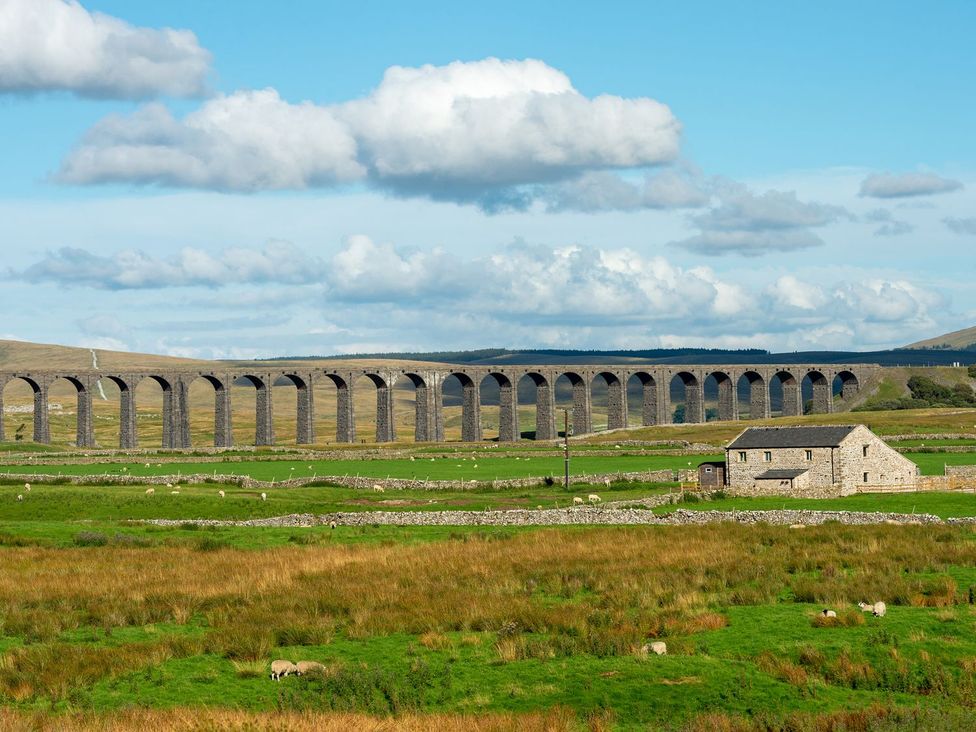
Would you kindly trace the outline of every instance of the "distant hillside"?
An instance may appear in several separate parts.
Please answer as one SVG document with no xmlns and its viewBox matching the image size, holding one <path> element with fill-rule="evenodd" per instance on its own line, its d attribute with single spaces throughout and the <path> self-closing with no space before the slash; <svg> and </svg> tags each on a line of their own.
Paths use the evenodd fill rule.
<svg viewBox="0 0 976 732">
<path fill-rule="evenodd" d="M 85 348 L 7 340 L 0 340 L 0 369 L 11 370 L 44 369 L 86 369 L 92 367 L 92 350 Z M 193 360 L 158 355 L 134 353 L 95 349 L 99 368 L 104 369 L 123 370 L 127 368 L 144 368 L 161 367 L 195 363 Z"/>
<path fill-rule="evenodd" d="M 904 347 L 908 349 L 923 349 L 954 350 L 976 352 L 976 326 L 920 341 Z"/>
</svg>

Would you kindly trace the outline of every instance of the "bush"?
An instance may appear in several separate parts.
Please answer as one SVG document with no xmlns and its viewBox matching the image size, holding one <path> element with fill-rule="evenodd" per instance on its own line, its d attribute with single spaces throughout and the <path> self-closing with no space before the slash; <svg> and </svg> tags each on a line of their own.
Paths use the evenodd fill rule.
<svg viewBox="0 0 976 732">
<path fill-rule="evenodd" d="M 73 539 L 74 544 L 78 546 L 104 546 L 109 543 L 109 539 L 104 533 L 91 531 L 83 531 L 75 535 Z"/>
</svg>

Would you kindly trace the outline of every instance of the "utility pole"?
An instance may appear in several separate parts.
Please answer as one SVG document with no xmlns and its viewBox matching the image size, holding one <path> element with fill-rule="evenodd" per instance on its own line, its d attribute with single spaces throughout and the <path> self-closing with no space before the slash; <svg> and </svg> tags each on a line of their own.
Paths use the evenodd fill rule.
<svg viewBox="0 0 976 732">
<path fill-rule="evenodd" d="M 570 459 L 569 434 L 569 409 L 563 409 L 564 413 L 564 487 L 568 492 L 570 485 Z"/>
</svg>

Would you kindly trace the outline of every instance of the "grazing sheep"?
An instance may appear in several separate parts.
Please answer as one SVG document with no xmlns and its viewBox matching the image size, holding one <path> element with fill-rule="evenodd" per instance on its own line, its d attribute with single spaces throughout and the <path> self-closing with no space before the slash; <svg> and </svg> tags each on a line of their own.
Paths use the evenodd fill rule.
<svg viewBox="0 0 976 732">
<path fill-rule="evenodd" d="M 836 618 L 837 616 L 836 611 L 824 608 L 822 611 L 822 616 L 830 618 Z"/>
<path fill-rule="evenodd" d="M 25 483 L 24 485 L 24 489 L 28 492 L 32 491 L 31 490 L 31 484 L 29 483 Z"/>
<path fill-rule="evenodd" d="M 218 493 L 219 497 L 223 499 L 225 496 L 226 495 L 224 490 L 219 490 Z"/>
<path fill-rule="evenodd" d="M 291 674 L 298 674 L 298 667 L 290 661 L 280 659 L 272 662 L 271 667 L 271 673 L 270 678 L 277 681 L 284 676 Z"/>
<path fill-rule="evenodd" d="M 607 477 L 603 481 L 606 488 L 609 489 L 611 484 L 611 481 L 609 477 Z"/>
<path fill-rule="evenodd" d="M 871 612 L 876 617 L 884 617 L 886 614 L 886 605 L 883 601 L 879 601 L 872 604 L 868 604 L 863 602 L 858 602 L 858 607 L 864 612 Z"/>
<path fill-rule="evenodd" d="M 266 501 L 267 499 L 267 494 L 264 492 L 263 491 L 260 495 L 262 501 Z"/>
<path fill-rule="evenodd" d="M 300 676 L 309 673 L 323 673 L 327 670 L 324 665 L 315 661 L 301 661 L 296 664 L 296 673 Z"/>
<path fill-rule="evenodd" d="M 17 501 L 22 501 L 24 500 L 24 496 L 22 494 L 18 494 L 16 498 Z"/>
<path fill-rule="evenodd" d="M 148 488 L 145 492 L 146 497 L 147 496 L 152 496 L 156 493 L 154 488 Z"/>
<path fill-rule="evenodd" d="M 582 498 L 577 496 L 573 498 L 573 504 L 576 505 L 582 505 L 584 502 Z"/>
<path fill-rule="evenodd" d="M 589 494 L 588 499 L 591 504 L 594 504 L 600 502 L 602 500 L 599 495 L 595 494 Z"/>
<path fill-rule="evenodd" d="M 661 641 L 656 641 L 651 643 L 647 644 L 642 647 L 642 653 L 646 655 L 650 653 L 657 655 L 667 655 L 667 647 L 665 642 Z"/>
<path fill-rule="evenodd" d="M 378 484 L 374 484 L 372 487 L 373 492 L 384 493 L 385 491 L 386 490 L 382 486 Z"/>
<path fill-rule="evenodd" d="M 173 487 L 171 483 L 166 483 L 165 486 L 167 488 L 171 488 Z"/>
<path fill-rule="evenodd" d="M 335 521 L 331 521 L 330 524 L 330 528 L 334 530 L 337 526 L 337 524 Z"/>
</svg>

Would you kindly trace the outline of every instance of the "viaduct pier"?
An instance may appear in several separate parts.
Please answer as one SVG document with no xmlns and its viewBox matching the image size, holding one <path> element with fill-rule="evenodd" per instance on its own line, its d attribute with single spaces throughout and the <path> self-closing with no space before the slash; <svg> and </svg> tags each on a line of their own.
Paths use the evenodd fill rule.
<svg viewBox="0 0 976 732">
<path fill-rule="evenodd" d="M 609 430 L 628 426 L 628 383 L 639 383 L 642 424 L 660 425 L 672 422 L 672 381 L 683 388 L 686 423 L 705 422 L 704 383 L 711 376 L 718 385 L 717 417 L 722 420 L 739 420 L 739 384 L 748 392 L 748 414 L 753 418 L 770 417 L 770 384 L 781 384 L 784 416 L 803 414 L 801 385 L 807 378 L 812 385 L 813 412 L 833 412 L 835 381 L 843 398 L 850 398 L 879 367 L 871 364 L 710 365 L 502 366 L 439 365 L 428 369 L 383 368 L 379 369 L 275 368 L 269 365 L 256 368 L 146 370 L 119 372 L 104 370 L 53 371 L 49 370 L 0 371 L 0 414 L 3 406 L 2 390 L 10 381 L 23 380 L 33 391 L 33 437 L 36 442 L 49 443 L 48 395 L 51 385 L 63 379 L 77 390 L 77 447 L 95 447 L 91 400 L 99 380 L 114 382 L 120 392 L 119 448 L 137 448 L 135 391 L 139 383 L 149 378 L 163 390 L 163 448 L 190 448 L 188 389 L 201 378 L 214 388 L 214 446 L 232 446 L 231 386 L 245 384 L 255 388 L 256 445 L 274 445 L 272 386 L 294 385 L 297 402 L 297 443 L 315 443 L 315 408 L 312 386 L 325 380 L 336 387 L 336 442 L 356 442 L 354 389 L 366 379 L 376 390 L 376 442 L 394 441 L 393 390 L 400 386 L 415 389 L 415 441 L 424 442 L 444 441 L 444 382 L 453 377 L 460 382 L 462 397 L 462 442 L 481 441 L 481 384 L 492 379 L 499 389 L 499 441 L 518 441 L 518 386 L 526 379 L 535 387 L 536 440 L 552 440 L 557 438 L 555 381 L 566 377 L 572 387 L 572 429 L 575 436 L 592 432 L 592 385 L 601 381 L 606 385 Z M 0 441 L 6 439 L 0 419 Z"/>
</svg>

